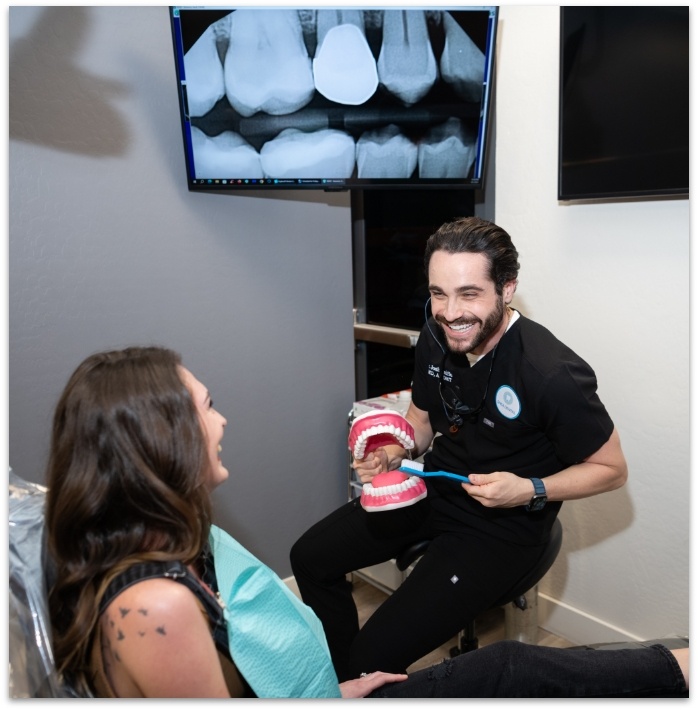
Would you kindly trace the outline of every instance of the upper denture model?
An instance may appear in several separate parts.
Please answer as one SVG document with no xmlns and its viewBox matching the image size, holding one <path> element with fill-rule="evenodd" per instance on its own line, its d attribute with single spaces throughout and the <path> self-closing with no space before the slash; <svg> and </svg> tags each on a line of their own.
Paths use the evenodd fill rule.
<svg viewBox="0 0 698 710">
<path fill-rule="evenodd" d="M 397 444 L 409 451 L 414 447 L 414 430 L 411 424 L 398 412 L 384 410 L 368 411 L 356 417 L 351 426 L 349 434 L 349 448 L 355 459 L 363 459 L 369 453 L 380 447 L 391 444 Z"/>
<path fill-rule="evenodd" d="M 382 411 L 368 412 L 355 418 L 350 429 L 349 438 L 349 448 L 355 459 L 362 459 L 381 446 L 397 444 L 409 451 L 414 447 L 414 430 L 410 423 L 398 412 Z M 409 476 L 399 471 L 390 471 L 377 474 L 371 482 L 363 485 L 360 503 L 367 512 L 384 511 L 411 505 L 426 497 L 427 493 L 426 485 L 422 479 L 417 476 Z"/>
</svg>

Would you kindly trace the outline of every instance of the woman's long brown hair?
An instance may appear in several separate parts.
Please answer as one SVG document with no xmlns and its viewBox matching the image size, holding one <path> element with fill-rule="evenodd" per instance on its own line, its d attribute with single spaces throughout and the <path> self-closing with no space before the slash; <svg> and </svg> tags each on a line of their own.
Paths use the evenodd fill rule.
<svg viewBox="0 0 698 710">
<path fill-rule="evenodd" d="M 200 554 L 207 541 L 211 518 L 210 498 L 204 484 L 208 463 L 205 436 L 191 395 L 180 377 L 180 356 L 165 348 L 147 347 L 99 353 L 86 359 L 74 372 L 60 398 L 54 416 L 47 476 L 46 526 L 49 552 L 57 577 L 49 592 L 49 606 L 53 629 L 54 655 L 58 670 L 79 692 L 89 691 L 89 661 L 101 594 L 114 575 L 137 560 L 179 560 L 190 565 Z"/>
</svg>

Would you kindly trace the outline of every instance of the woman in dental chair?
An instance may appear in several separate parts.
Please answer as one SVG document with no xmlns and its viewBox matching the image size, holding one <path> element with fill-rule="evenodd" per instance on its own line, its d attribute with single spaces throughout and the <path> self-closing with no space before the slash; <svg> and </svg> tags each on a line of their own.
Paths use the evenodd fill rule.
<svg viewBox="0 0 698 710">
<path fill-rule="evenodd" d="M 51 563 L 49 601 L 55 662 L 67 686 L 79 695 L 105 697 L 688 697 L 688 648 L 671 650 L 658 643 L 648 648 L 615 650 L 552 649 L 505 641 L 493 644 L 407 676 L 370 669 L 359 678 L 339 684 L 331 664 L 321 624 L 274 573 L 211 522 L 210 492 L 229 476 L 219 456 L 226 420 L 215 410 L 208 391 L 171 351 L 161 348 L 132 348 L 89 356 L 71 376 L 55 411 L 47 476 L 46 530 Z"/>
</svg>

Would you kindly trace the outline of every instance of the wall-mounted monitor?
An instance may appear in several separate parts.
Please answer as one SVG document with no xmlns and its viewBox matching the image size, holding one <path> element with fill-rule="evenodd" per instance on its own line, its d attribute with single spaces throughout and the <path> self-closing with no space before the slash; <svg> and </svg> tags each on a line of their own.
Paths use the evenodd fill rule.
<svg viewBox="0 0 698 710">
<path fill-rule="evenodd" d="M 493 100 L 494 62 L 498 9 L 490 6 L 428 7 L 264 7 L 174 6 L 169 8 L 172 32 L 188 188 L 195 191 L 252 189 L 453 188 L 483 189 L 490 106 Z"/>
<path fill-rule="evenodd" d="M 685 6 L 575 6 L 561 7 L 559 150 L 559 173 L 558 196 L 561 200 L 687 195 L 689 191 L 689 8 Z"/>
</svg>

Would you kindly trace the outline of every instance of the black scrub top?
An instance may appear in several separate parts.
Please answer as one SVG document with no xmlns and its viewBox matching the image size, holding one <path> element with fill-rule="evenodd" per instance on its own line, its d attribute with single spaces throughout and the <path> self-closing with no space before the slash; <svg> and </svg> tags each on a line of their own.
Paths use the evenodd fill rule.
<svg viewBox="0 0 698 710">
<path fill-rule="evenodd" d="M 427 412 L 436 435 L 431 451 L 425 456 L 425 470 L 444 470 L 462 474 L 507 471 L 519 476 L 544 478 L 583 460 L 598 450 L 610 438 L 614 425 L 597 394 L 597 380 L 592 368 L 544 327 L 520 315 L 498 343 L 493 361 L 493 350 L 471 367 L 464 356 L 447 356 L 443 369 L 446 373 L 445 387 L 457 386 L 463 402 L 473 407 L 478 405 L 487 391 L 483 408 L 472 421 L 466 417 L 459 431 L 452 433 L 439 390 L 444 353 L 440 330 L 431 318 L 423 328 L 416 347 L 412 395 L 413 405 Z M 456 527 L 463 522 L 501 538 L 528 544 L 544 541 L 561 506 L 561 502 L 550 502 L 539 513 L 530 513 L 522 506 L 504 509 L 486 508 L 465 493 L 457 481 L 442 479 L 427 479 L 433 509 L 452 519 Z"/>
</svg>

